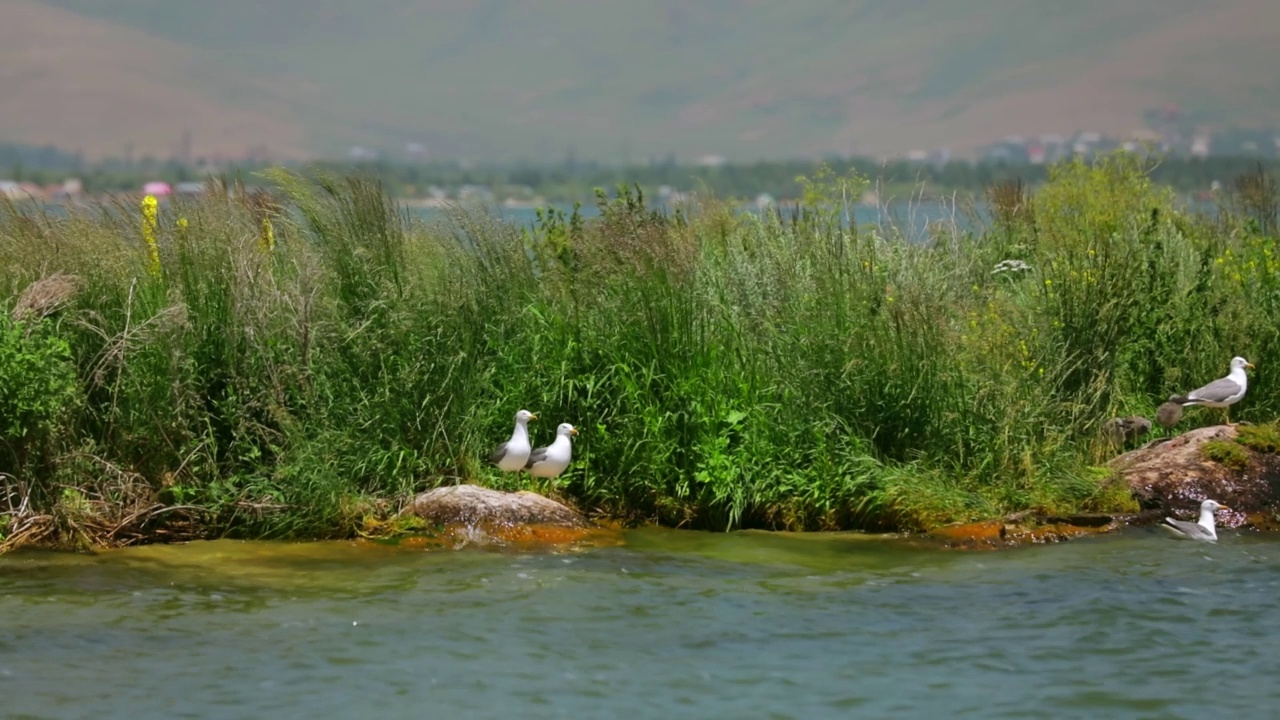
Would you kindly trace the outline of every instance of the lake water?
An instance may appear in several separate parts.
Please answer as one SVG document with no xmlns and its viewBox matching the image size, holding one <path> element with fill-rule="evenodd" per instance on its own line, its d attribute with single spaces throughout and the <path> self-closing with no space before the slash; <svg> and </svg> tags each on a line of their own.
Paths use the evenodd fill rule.
<svg viewBox="0 0 1280 720">
<path fill-rule="evenodd" d="M 971 208 L 949 201 L 896 202 L 882 206 L 859 204 L 850 206 L 850 215 L 854 223 L 862 227 L 873 225 L 896 229 L 909 239 L 924 240 L 939 232 L 947 238 L 953 233 L 979 229 L 985 220 L 985 206 Z M 537 210 L 529 208 L 499 208 L 488 208 L 487 212 L 524 228 L 536 224 Z M 442 216 L 440 208 L 416 207 L 411 211 L 427 221 Z M 600 213 L 596 205 L 583 203 L 579 211 L 583 218 L 598 217 Z M 567 217 L 573 210 L 572 205 L 551 205 L 552 209 L 563 211 Z M 785 206 L 780 209 L 784 217 L 790 218 L 793 207 Z M 759 213 L 754 207 L 743 207 L 741 213 Z"/>
<path fill-rule="evenodd" d="M 1217 546 L 1178 541 L 1153 528 L 999 552 L 946 551 L 854 535 L 715 534 L 656 530 L 628 531 L 623 545 L 565 551 L 427 550 L 368 543 L 211 542 L 138 548 L 83 555 L 25 552 L 0 557 L 0 695 L 5 718 L 331 718 L 841 718 L 845 717 L 1150 718 L 1272 717 L 1280 702 L 1280 543 L 1277 538 L 1226 531 Z"/>
</svg>

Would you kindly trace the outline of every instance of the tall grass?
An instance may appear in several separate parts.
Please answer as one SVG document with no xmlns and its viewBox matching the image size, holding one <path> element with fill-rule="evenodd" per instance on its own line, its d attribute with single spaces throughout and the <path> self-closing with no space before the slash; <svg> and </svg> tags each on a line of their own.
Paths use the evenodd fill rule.
<svg viewBox="0 0 1280 720">
<path fill-rule="evenodd" d="M 806 183 L 806 208 L 794 213 L 743 215 L 710 201 L 678 213 L 657 213 L 629 188 L 599 198 L 602 214 L 590 222 L 550 211 L 525 231 L 481 213 L 456 210 L 428 225 L 403 214 L 372 180 L 273 173 L 274 196 L 225 191 L 162 205 L 152 229 L 132 202 L 56 216 L 11 205 L 0 216 L 0 287 L 10 299 L 44 276 L 77 277 L 75 296 L 42 319 L 4 320 L 0 358 L 40 356 L 47 386 L 72 376 L 72 390 L 27 410 L 27 425 L 6 430 L 0 469 L 10 486 L 10 534 L 20 514 L 45 513 L 52 528 L 129 526 L 130 537 L 164 532 L 274 537 L 345 536 L 423 488 L 464 481 L 558 493 L 587 509 L 641 521 L 721 529 L 734 527 L 911 529 L 1021 509 L 1098 510 L 1124 505 L 1127 496 L 1095 468 L 1111 449 L 1096 441 L 1102 422 L 1116 414 L 1149 413 L 1167 396 L 1222 375 L 1232 354 L 1246 355 L 1259 366 L 1236 418 L 1273 417 L 1280 408 L 1268 357 L 1276 355 L 1280 302 L 1274 214 L 1260 198 L 1270 179 L 1244 180 L 1248 208 L 1205 217 L 1187 212 L 1128 155 L 1057 165 L 1041 190 L 1004 186 L 988 194 L 994 224 L 980 233 L 945 233 L 924 244 L 910 244 L 888 227 L 851 228 L 844 221 L 852 180 L 824 176 Z M 571 470 L 551 487 L 491 470 L 482 462 L 522 406 L 539 413 L 534 442 L 549 442 L 556 422 L 581 427 Z M 0 408 L 32 401 L 0 386 Z M 1183 423 L 1213 421 L 1192 410 Z M 147 238 L 154 228 L 158 272 Z"/>
</svg>

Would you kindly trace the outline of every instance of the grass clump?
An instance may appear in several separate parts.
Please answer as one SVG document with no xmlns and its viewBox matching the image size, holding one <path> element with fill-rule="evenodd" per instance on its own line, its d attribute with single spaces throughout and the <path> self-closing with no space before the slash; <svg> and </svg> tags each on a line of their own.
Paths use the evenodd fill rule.
<svg viewBox="0 0 1280 720">
<path fill-rule="evenodd" d="M 1264 424 L 1248 425 L 1241 425 L 1237 427 L 1237 442 L 1242 445 L 1258 452 L 1270 454 L 1280 453 L 1280 426 L 1273 422 Z"/>
<path fill-rule="evenodd" d="M 124 523 L 116 536 L 335 537 L 382 529 L 415 491 L 466 480 L 504 488 L 535 487 L 529 477 L 497 474 L 482 463 L 521 407 L 580 427 L 572 469 L 546 490 L 614 517 L 699 527 L 912 529 L 1028 509 L 1056 512 L 1113 509 L 1128 502 L 1093 467 L 1106 457 L 1098 432 L 1110 416 L 1150 411 L 1157 400 L 1221 374 L 1227 358 L 1274 356 L 1280 324 L 1280 276 L 1274 236 L 1251 214 L 1194 215 L 1182 209 L 1133 156 L 1057 165 L 1041 189 L 1012 186 L 992 192 L 993 221 L 981 232 L 938 231 L 927 243 L 907 242 L 892 226 L 854 227 L 845 218 L 862 180 L 823 175 L 804 183 L 807 204 L 793 213 L 742 214 L 711 201 L 673 213 L 653 211 L 636 189 L 599 194 L 596 220 L 550 211 L 525 231 L 485 214 L 454 209 L 428 224 L 406 214 L 365 178 L 272 173 L 272 193 L 215 192 L 201 198 L 70 210 L 64 217 L 12 205 L 0 213 L 0 284 L 11 298 L 46 276 L 75 277 L 74 291 L 25 316 L 19 352 L 52 352 L 56 402 L 39 442 L 11 443 L 0 472 L 21 479 L 32 508 L 96 529 L 89 516 Z M 1247 419 L 1280 412 L 1263 362 L 1240 411 Z M 534 423 L 535 443 L 550 439 L 550 428 Z M 66 502 L 63 487 L 74 487 L 84 502 Z M 0 372 L 35 372 L 16 360 Z"/>
<path fill-rule="evenodd" d="M 1248 450 L 1240 443 L 1235 440 L 1211 440 L 1204 443 L 1201 448 L 1201 454 L 1206 459 L 1218 463 L 1235 470 L 1247 470 L 1250 458 Z"/>
</svg>

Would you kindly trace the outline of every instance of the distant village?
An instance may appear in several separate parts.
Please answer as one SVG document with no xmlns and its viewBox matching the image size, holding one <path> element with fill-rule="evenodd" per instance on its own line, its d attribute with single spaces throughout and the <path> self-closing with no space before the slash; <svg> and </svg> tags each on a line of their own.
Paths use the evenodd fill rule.
<svg viewBox="0 0 1280 720">
<path fill-rule="evenodd" d="M 1012 167 L 1049 165 L 1072 157 L 1088 157 L 1116 151 L 1159 154 L 1170 157 L 1201 159 L 1213 157 L 1280 159 L 1280 129 L 1259 129 L 1203 130 L 1186 121 L 1177 107 L 1171 105 L 1145 113 L 1146 127 L 1119 138 L 1099 132 L 1081 131 L 1072 135 L 1046 134 L 1009 136 L 978 148 L 970 163 Z M 436 206 L 456 202 L 474 202 L 511 207 L 537 206 L 546 202 L 530 186 L 507 187 L 505 197 L 498 197 L 492 187 L 476 184 L 460 184 L 455 187 L 427 184 L 416 187 L 402 199 L 415 206 Z M 73 176 L 56 183 L 39 184 L 0 177 L 0 199 L 41 201 L 55 203 L 87 200 L 83 181 Z M 407 143 L 401 153 L 386 153 L 363 147 L 350 147 L 346 160 L 351 163 L 421 164 L 427 161 L 427 149 L 420 143 Z M 149 194 L 161 198 L 205 193 L 207 183 L 199 181 L 173 183 L 157 178 L 145 182 L 129 194 Z M 878 158 L 883 162 L 902 162 L 941 168 L 956 160 L 948 148 L 910 150 L 896 157 Z M 712 168 L 732 165 L 724 156 L 706 153 L 688 163 L 694 167 Z M 685 193 L 665 185 L 659 189 L 659 201 L 670 202 L 683 198 Z M 231 167 L 236 163 L 224 163 L 218 167 L 200 166 L 199 175 L 218 175 L 222 166 Z M 773 199 L 762 193 L 756 202 Z"/>
</svg>

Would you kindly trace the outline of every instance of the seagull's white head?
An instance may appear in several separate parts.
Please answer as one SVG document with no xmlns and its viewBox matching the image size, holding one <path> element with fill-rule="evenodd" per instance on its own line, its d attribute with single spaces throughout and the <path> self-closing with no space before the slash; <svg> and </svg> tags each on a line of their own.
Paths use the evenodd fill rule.
<svg viewBox="0 0 1280 720">
<path fill-rule="evenodd" d="M 1242 357 L 1236 356 L 1231 361 L 1230 366 L 1232 370 L 1238 370 L 1246 368 L 1254 369 L 1254 365 Z"/>
<path fill-rule="evenodd" d="M 532 420 L 538 420 L 537 415 L 525 409 L 520 409 L 515 416 L 516 423 L 524 424 Z"/>
<path fill-rule="evenodd" d="M 577 435 L 578 431 L 574 426 L 569 423 L 562 423 L 557 428 L 557 435 L 568 437 Z"/>
<path fill-rule="evenodd" d="M 1206 511 L 1212 513 L 1221 510 L 1230 510 L 1227 507 L 1222 505 L 1216 501 L 1211 499 L 1206 499 L 1201 504 L 1200 508 L 1202 512 Z"/>
</svg>

